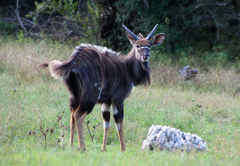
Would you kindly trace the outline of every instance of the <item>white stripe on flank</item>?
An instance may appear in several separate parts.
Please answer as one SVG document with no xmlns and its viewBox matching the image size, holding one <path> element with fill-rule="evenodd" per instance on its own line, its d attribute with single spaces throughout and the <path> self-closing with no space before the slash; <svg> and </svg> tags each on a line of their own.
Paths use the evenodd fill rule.
<svg viewBox="0 0 240 166">
<path fill-rule="evenodd" d="M 102 85 L 101 89 L 99 86 L 99 90 L 100 92 L 97 100 L 99 100 L 101 96 L 101 95 L 104 85 Z"/>
<path fill-rule="evenodd" d="M 132 87 L 133 89 L 134 85 L 132 82 Z"/>
</svg>

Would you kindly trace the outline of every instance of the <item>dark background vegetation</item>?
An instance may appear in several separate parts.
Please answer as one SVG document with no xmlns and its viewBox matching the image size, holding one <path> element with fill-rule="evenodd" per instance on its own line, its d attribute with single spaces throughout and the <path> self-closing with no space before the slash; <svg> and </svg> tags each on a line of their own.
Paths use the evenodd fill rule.
<svg viewBox="0 0 240 166">
<path fill-rule="evenodd" d="M 240 1 L 236 0 L 34 0 L 0 0 L 0 35 L 12 35 L 18 37 L 30 37 L 40 39 L 46 39 L 55 40 L 65 44 L 77 45 L 81 42 L 87 42 L 106 46 L 115 50 L 126 53 L 130 46 L 126 39 L 124 29 L 121 25 L 124 24 L 135 33 L 141 33 L 146 36 L 155 24 L 159 23 L 157 33 L 161 32 L 166 33 L 166 38 L 161 49 L 157 49 L 159 53 L 167 53 L 170 58 L 177 60 L 182 57 L 190 58 L 195 57 L 204 58 L 206 52 L 217 52 L 221 54 L 216 54 L 217 58 L 225 57 L 228 61 L 236 62 L 240 57 Z"/>
</svg>

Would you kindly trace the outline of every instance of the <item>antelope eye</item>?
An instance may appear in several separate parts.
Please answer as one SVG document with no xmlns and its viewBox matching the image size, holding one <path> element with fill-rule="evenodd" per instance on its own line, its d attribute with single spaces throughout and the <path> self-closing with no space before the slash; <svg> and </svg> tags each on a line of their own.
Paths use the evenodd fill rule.
<svg viewBox="0 0 240 166">
<path fill-rule="evenodd" d="M 139 45 L 136 45 L 137 48 L 139 48 Z"/>
</svg>

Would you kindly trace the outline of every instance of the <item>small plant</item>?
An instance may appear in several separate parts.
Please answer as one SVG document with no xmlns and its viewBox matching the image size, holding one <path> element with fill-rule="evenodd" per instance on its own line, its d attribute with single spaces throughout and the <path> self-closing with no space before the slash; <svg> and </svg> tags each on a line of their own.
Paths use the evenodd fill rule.
<svg viewBox="0 0 240 166">
<path fill-rule="evenodd" d="M 42 135 L 44 138 L 44 145 L 42 142 L 38 136 L 37 136 L 35 131 L 31 131 L 30 130 L 29 135 L 31 135 L 35 136 L 38 142 L 45 148 L 46 148 L 47 144 L 47 136 L 49 132 L 51 136 L 54 132 L 53 128 L 52 127 L 48 128 L 44 131 L 42 127 L 43 126 L 40 126 L 40 130 L 42 134 Z"/>
<path fill-rule="evenodd" d="M 93 139 L 95 135 L 94 136 L 96 128 L 100 125 L 100 122 L 95 118 L 90 118 L 86 121 L 88 122 L 84 122 L 86 125 L 90 136 L 93 143 Z M 93 127 L 92 125 L 93 129 L 93 134 L 91 134 L 90 127 L 89 127 L 91 120 L 92 120 L 96 121 L 94 122 L 98 124 L 94 125 L 93 123 Z"/>
<path fill-rule="evenodd" d="M 60 125 L 60 136 L 57 142 L 61 142 L 61 148 L 64 149 L 64 142 L 67 130 L 68 130 L 68 127 L 63 125 L 62 120 L 62 115 L 58 115 L 57 118 L 58 116 L 58 121 Z M 64 113 L 63 111 L 62 113 Z"/>
<path fill-rule="evenodd" d="M 195 100 L 193 98 L 192 102 L 194 103 L 191 109 L 190 108 L 191 112 L 193 112 L 197 115 L 201 115 L 202 117 L 203 113 L 203 106 L 202 101 L 199 105 L 199 103 L 195 104 Z"/>
<path fill-rule="evenodd" d="M 19 42 L 20 40 L 20 42 L 24 40 L 24 34 L 22 30 L 21 29 L 17 36 L 18 40 Z"/>
</svg>

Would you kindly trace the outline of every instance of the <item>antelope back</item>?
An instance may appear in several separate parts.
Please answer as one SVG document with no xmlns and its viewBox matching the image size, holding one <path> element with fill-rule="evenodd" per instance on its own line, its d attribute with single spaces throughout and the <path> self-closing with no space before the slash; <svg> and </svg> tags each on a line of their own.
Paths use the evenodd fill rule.
<svg viewBox="0 0 240 166">
<path fill-rule="evenodd" d="M 132 44 L 134 51 L 136 59 L 140 61 L 141 62 L 148 62 L 148 61 L 150 57 L 150 47 L 152 46 L 156 46 L 160 45 L 163 41 L 165 37 L 165 35 L 164 33 L 160 33 L 156 35 L 153 38 L 153 35 L 158 25 L 158 23 L 149 34 L 145 39 L 142 35 L 143 34 L 136 35 L 130 30 L 125 26 L 123 25 L 126 31 L 126 35 L 131 44 Z"/>
</svg>

